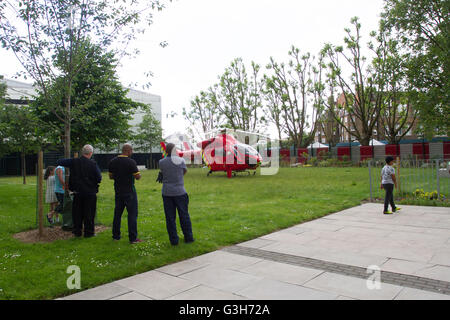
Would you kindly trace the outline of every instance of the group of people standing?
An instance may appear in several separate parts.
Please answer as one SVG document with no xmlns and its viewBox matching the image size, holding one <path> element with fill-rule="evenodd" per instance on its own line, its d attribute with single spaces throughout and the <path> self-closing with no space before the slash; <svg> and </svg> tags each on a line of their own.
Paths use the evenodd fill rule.
<svg viewBox="0 0 450 320">
<path fill-rule="evenodd" d="M 80 158 L 66 159 L 57 160 L 57 167 L 48 167 L 45 174 L 47 182 L 46 202 L 50 204 L 50 211 L 46 218 L 52 223 L 58 218 L 63 209 L 64 195 L 66 187 L 73 193 L 72 214 L 73 226 L 72 231 L 75 237 L 81 237 L 84 230 L 84 238 L 95 237 L 95 218 L 97 202 L 97 195 L 102 178 L 101 172 L 97 164 L 92 160 L 93 150 L 92 145 L 85 145 L 82 150 Z M 163 185 L 162 192 L 167 229 L 171 245 L 177 245 L 179 241 L 176 226 L 176 211 L 178 210 L 182 230 L 185 242 L 190 243 L 194 241 L 191 222 L 188 210 L 189 197 L 184 187 L 184 175 L 188 172 L 184 159 L 172 154 L 175 148 L 174 144 L 167 144 L 167 150 L 168 156 L 160 161 L 160 170 Z M 114 180 L 115 202 L 112 236 L 114 241 L 119 241 L 121 237 L 121 221 L 123 213 L 126 207 L 128 215 L 128 237 L 131 244 L 143 242 L 138 237 L 137 225 L 138 211 L 138 199 L 134 181 L 141 179 L 141 174 L 138 169 L 135 161 L 131 158 L 133 151 L 131 144 L 125 144 L 120 155 L 111 160 L 108 166 L 109 177 Z M 65 168 L 71 169 L 68 184 L 65 183 Z"/>
</svg>

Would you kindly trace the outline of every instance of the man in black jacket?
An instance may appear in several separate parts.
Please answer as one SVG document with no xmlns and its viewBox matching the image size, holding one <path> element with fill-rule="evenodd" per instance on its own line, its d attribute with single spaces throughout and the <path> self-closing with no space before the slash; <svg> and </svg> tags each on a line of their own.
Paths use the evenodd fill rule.
<svg viewBox="0 0 450 320">
<path fill-rule="evenodd" d="M 111 160 L 108 167 L 110 179 L 114 179 L 115 199 L 115 205 L 113 227 L 113 239 L 117 241 L 121 239 L 121 220 L 124 209 L 127 208 L 128 218 L 128 230 L 129 240 L 131 244 L 136 244 L 142 242 L 138 237 L 137 225 L 138 211 L 138 202 L 135 184 L 135 180 L 141 180 L 141 175 L 137 167 L 135 160 L 131 159 L 133 152 L 132 146 L 129 144 L 124 144 L 122 150 L 122 154 Z"/>
<path fill-rule="evenodd" d="M 81 237 L 83 224 L 84 224 L 84 237 L 87 238 L 95 236 L 95 227 L 94 223 L 96 210 L 98 187 L 102 179 L 101 172 L 95 161 L 91 160 L 94 148 L 90 145 L 85 145 L 82 150 L 82 157 L 73 159 L 61 159 L 57 161 L 57 164 L 65 167 L 70 168 L 69 189 L 74 193 L 74 197 L 72 207 L 73 229 L 73 234 L 77 237 Z"/>
</svg>

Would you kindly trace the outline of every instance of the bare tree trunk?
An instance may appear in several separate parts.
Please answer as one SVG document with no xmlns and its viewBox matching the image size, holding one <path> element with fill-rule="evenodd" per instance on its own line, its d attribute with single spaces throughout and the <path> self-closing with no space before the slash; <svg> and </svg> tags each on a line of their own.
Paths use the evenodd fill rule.
<svg viewBox="0 0 450 320">
<path fill-rule="evenodd" d="M 38 159 L 38 206 L 39 228 L 39 237 L 41 238 L 43 235 L 43 227 L 44 229 L 43 220 L 43 152 L 39 150 Z"/>
<path fill-rule="evenodd" d="M 69 90 L 67 98 L 65 121 L 65 157 L 66 159 L 70 158 L 71 154 L 71 83 L 69 83 Z M 64 181 L 66 186 L 65 187 L 65 193 L 68 194 L 68 184 L 70 173 L 70 172 L 69 168 L 66 168 L 65 173 L 65 177 Z"/>
<path fill-rule="evenodd" d="M 26 162 L 24 149 L 23 151 L 22 149 L 21 156 L 22 171 L 23 183 L 25 186 L 26 184 Z"/>
</svg>

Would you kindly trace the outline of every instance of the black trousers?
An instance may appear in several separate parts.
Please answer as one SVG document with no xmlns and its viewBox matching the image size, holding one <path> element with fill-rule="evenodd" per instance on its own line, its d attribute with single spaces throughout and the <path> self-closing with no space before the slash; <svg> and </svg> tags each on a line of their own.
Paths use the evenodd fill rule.
<svg viewBox="0 0 450 320">
<path fill-rule="evenodd" d="M 64 193 L 55 193 L 57 200 L 58 200 L 58 204 L 55 210 L 58 213 L 62 213 L 64 206 Z"/>
<path fill-rule="evenodd" d="M 383 187 L 386 193 L 385 194 L 384 212 L 387 212 L 390 204 L 393 211 L 394 213 L 396 209 L 396 207 L 394 201 L 393 190 L 394 192 L 394 185 L 392 184 L 383 184 Z"/>
<path fill-rule="evenodd" d="M 95 194 L 91 195 L 83 194 L 75 194 L 72 205 L 73 232 L 76 236 L 81 236 L 83 227 L 84 225 L 84 236 L 87 237 L 95 235 L 95 218 L 97 198 Z"/>
<path fill-rule="evenodd" d="M 137 194 L 135 192 L 127 194 L 115 194 L 115 207 L 113 225 L 113 239 L 119 240 L 121 237 L 121 231 L 120 233 L 122 215 L 125 208 L 127 209 L 128 217 L 128 227 L 129 241 L 133 242 L 137 239 L 138 235 L 137 228 L 138 206 Z"/>
<path fill-rule="evenodd" d="M 178 211 L 180 221 L 180 225 L 186 242 L 190 242 L 194 240 L 192 231 L 192 227 L 190 217 L 188 210 L 189 198 L 187 194 L 186 195 L 171 197 L 163 196 L 163 201 L 166 220 L 166 225 L 169 236 L 169 239 L 172 245 L 178 244 L 179 238 L 177 233 L 176 220 L 176 212 Z"/>
</svg>

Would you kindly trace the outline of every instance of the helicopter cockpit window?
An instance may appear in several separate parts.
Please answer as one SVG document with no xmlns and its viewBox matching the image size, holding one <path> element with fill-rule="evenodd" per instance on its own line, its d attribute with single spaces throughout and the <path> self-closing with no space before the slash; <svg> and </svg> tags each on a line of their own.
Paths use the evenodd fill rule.
<svg viewBox="0 0 450 320">
<path fill-rule="evenodd" d="M 258 154 L 258 152 L 252 147 L 248 145 L 238 144 L 237 143 L 234 147 L 235 154 L 237 152 L 238 152 L 242 154 L 252 155 L 253 156 L 257 156 Z"/>
</svg>

